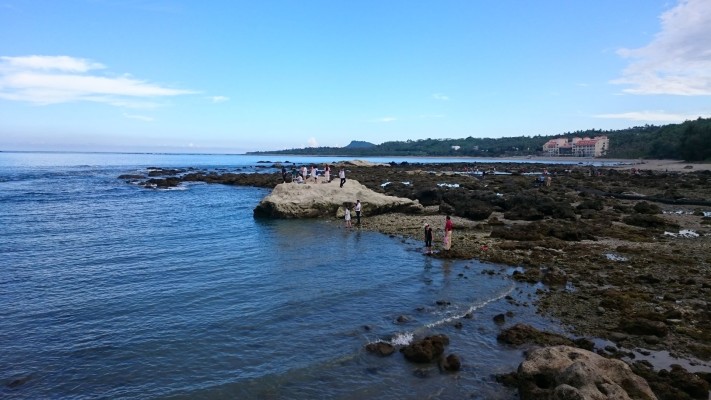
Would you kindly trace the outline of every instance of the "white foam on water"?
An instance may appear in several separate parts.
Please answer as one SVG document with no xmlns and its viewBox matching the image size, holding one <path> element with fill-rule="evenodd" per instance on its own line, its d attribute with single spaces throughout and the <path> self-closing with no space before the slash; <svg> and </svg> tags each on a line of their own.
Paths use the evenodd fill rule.
<svg viewBox="0 0 711 400">
<path fill-rule="evenodd" d="M 460 314 L 456 314 L 439 320 L 429 324 L 425 325 L 428 328 L 433 328 L 437 326 L 441 325 L 463 318 L 468 314 L 480 309 L 491 303 L 499 300 L 510 294 L 514 290 L 515 286 L 513 282 L 507 289 L 498 296 L 473 304 L 464 312 Z"/>
<path fill-rule="evenodd" d="M 460 185 L 455 183 L 454 184 L 446 183 L 441 183 L 436 185 L 440 187 L 445 187 L 456 188 L 460 187 Z"/>
<path fill-rule="evenodd" d="M 388 185 L 392 183 L 390 182 L 386 182 L 380 185 L 382 187 L 386 187 Z"/>
<path fill-rule="evenodd" d="M 408 345 L 413 341 L 414 337 L 414 333 L 410 332 L 404 332 L 400 333 L 396 333 L 393 338 L 389 341 L 389 343 L 395 346 L 404 346 Z"/>
</svg>

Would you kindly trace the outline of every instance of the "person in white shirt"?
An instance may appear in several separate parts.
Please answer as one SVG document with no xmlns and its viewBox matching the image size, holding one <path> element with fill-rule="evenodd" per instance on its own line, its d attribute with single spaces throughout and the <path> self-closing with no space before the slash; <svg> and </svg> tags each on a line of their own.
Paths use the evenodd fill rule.
<svg viewBox="0 0 711 400">
<path fill-rule="evenodd" d="M 361 205 L 360 200 L 357 200 L 356 204 L 354 209 L 356 214 L 356 224 L 359 225 L 360 225 L 361 210 Z"/>
<path fill-rule="evenodd" d="M 346 171 L 342 168 L 339 170 L 340 186 L 342 188 L 346 181 L 345 172 Z"/>
</svg>

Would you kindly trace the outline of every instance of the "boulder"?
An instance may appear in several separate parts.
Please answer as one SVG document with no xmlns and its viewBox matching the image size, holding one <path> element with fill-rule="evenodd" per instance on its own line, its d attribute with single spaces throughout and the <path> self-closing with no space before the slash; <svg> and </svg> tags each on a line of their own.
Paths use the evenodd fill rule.
<svg viewBox="0 0 711 400">
<path fill-rule="evenodd" d="M 445 346 L 449 344 L 449 338 L 445 335 L 426 336 L 423 340 L 416 341 L 405 347 L 400 350 L 408 361 L 420 363 L 426 363 L 435 361 L 443 354 Z"/>
<path fill-rule="evenodd" d="M 364 216 L 375 215 L 392 212 L 417 213 L 424 211 L 423 206 L 416 200 L 385 195 L 369 189 L 355 180 L 349 179 L 341 189 L 339 180 L 335 179 L 330 182 L 297 184 L 298 183 L 282 183 L 275 186 L 271 193 L 262 200 L 254 210 L 254 217 L 281 218 L 299 218 L 342 217 L 344 212 L 343 204 L 348 204 L 352 208 L 357 199 L 361 201 Z"/>
<path fill-rule="evenodd" d="M 384 342 L 378 342 L 372 343 L 367 344 L 365 348 L 368 352 L 376 354 L 383 357 L 393 354 L 395 350 L 394 346 L 388 343 Z"/>
<path fill-rule="evenodd" d="M 606 358 L 589 351 L 567 346 L 554 346 L 541 348 L 530 352 L 518 368 L 517 379 L 519 387 L 519 394 L 522 399 L 575 399 L 586 400 L 619 399 L 652 400 L 656 397 L 645 380 L 632 372 L 627 364 L 619 360 Z"/>
</svg>

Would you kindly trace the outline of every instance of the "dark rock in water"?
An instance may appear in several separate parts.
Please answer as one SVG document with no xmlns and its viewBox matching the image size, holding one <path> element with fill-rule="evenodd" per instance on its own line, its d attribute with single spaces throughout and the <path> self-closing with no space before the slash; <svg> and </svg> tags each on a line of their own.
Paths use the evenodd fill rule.
<svg viewBox="0 0 711 400">
<path fill-rule="evenodd" d="M 413 371 L 413 375 L 419 378 L 425 378 L 429 377 L 429 371 L 428 369 L 418 368 Z"/>
<path fill-rule="evenodd" d="M 497 324 L 501 324 L 505 323 L 505 315 L 503 314 L 498 314 L 493 317 L 493 321 Z"/>
<path fill-rule="evenodd" d="M 473 314 L 471 313 L 467 313 L 462 317 L 466 319 L 471 319 L 473 318 Z"/>
<path fill-rule="evenodd" d="M 27 375 L 29 376 L 23 376 L 19 378 L 14 379 L 8 383 L 7 382 L 7 387 L 10 388 L 16 388 L 23 385 L 29 381 L 31 380 L 31 376 Z"/>
<path fill-rule="evenodd" d="M 151 177 L 162 176 L 171 175 L 175 175 L 180 174 L 185 172 L 185 170 L 179 169 L 153 169 L 149 171 L 148 176 Z"/>
<path fill-rule="evenodd" d="M 500 332 L 496 339 L 502 342 L 513 345 L 521 345 L 527 343 L 542 345 L 561 345 L 574 346 L 573 341 L 561 335 L 537 330 L 538 329 L 526 324 L 520 323 Z"/>
<path fill-rule="evenodd" d="M 461 370 L 461 362 L 460 357 L 454 354 L 450 354 L 445 358 L 440 359 L 439 366 L 442 371 L 447 371 L 452 372 Z"/>
<path fill-rule="evenodd" d="M 142 175 L 132 174 L 123 174 L 118 177 L 119 179 L 128 180 L 138 180 L 143 179 L 146 177 Z"/>
<path fill-rule="evenodd" d="M 158 179 L 155 178 L 147 180 L 143 185 L 148 188 L 154 187 L 161 188 L 170 188 L 179 186 L 181 182 L 181 179 L 176 177 L 168 177 L 170 178 Z"/>
<path fill-rule="evenodd" d="M 463 327 L 463 323 L 459 321 L 455 323 L 454 326 L 457 329 L 462 329 Z"/>
<path fill-rule="evenodd" d="M 443 300 L 439 300 L 435 303 L 439 306 L 447 306 L 452 304 L 448 301 Z"/>
<path fill-rule="evenodd" d="M 368 352 L 376 354 L 383 357 L 389 356 L 395 352 L 395 348 L 391 344 L 383 342 L 379 342 L 375 343 L 370 343 L 366 345 L 366 349 Z"/>
<path fill-rule="evenodd" d="M 627 319 L 623 318 L 620 324 L 621 330 L 627 333 L 643 336 L 650 335 L 661 337 L 665 337 L 668 332 L 668 328 L 666 324 L 660 321 L 655 321 L 643 318 L 639 318 Z"/>
<path fill-rule="evenodd" d="M 400 350 L 408 361 L 420 363 L 426 363 L 434 361 L 443 354 L 445 346 L 449 344 L 449 338 L 445 335 L 435 335 L 426 337 L 422 340 L 416 341 L 405 347 Z"/>
<path fill-rule="evenodd" d="M 396 320 L 397 323 L 405 323 L 410 321 L 410 320 L 407 316 L 403 315 L 401 315 L 397 317 Z"/>
</svg>

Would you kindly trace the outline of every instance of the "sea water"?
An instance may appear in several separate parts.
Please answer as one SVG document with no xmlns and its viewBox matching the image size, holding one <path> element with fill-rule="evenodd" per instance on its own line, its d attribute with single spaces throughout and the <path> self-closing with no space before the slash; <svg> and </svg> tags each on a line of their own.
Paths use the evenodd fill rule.
<svg viewBox="0 0 711 400">
<path fill-rule="evenodd" d="M 555 323 L 535 315 L 531 288 L 510 280 L 510 267 L 470 261 L 441 260 L 422 255 L 422 242 L 342 226 L 339 220 L 262 220 L 253 218 L 253 209 L 270 190 L 260 188 L 194 183 L 172 190 L 149 190 L 118 179 L 118 175 L 145 172 L 148 167 L 196 168 L 234 172 L 279 173 L 259 167 L 264 157 L 217 155 L 23 153 L 0 153 L 0 397 L 27 399 L 57 398 L 90 399 L 143 398 L 198 399 L 396 399 L 449 398 L 512 399 L 516 394 L 493 381 L 493 374 L 513 371 L 523 358 L 522 350 L 498 344 L 495 337 L 502 327 L 491 321 L 494 315 L 513 310 L 505 325 L 524 322 L 549 330 L 561 329 Z M 406 344 L 414 338 L 441 333 L 449 336 L 451 342 L 445 351 L 462 357 L 462 371 L 442 374 L 435 364 L 411 364 L 399 353 L 380 358 L 363 350 L 368 343 L 379 341 Z M 324 158 L 290 157 L 289 162 L 324 163 Z"/>
</svg>

